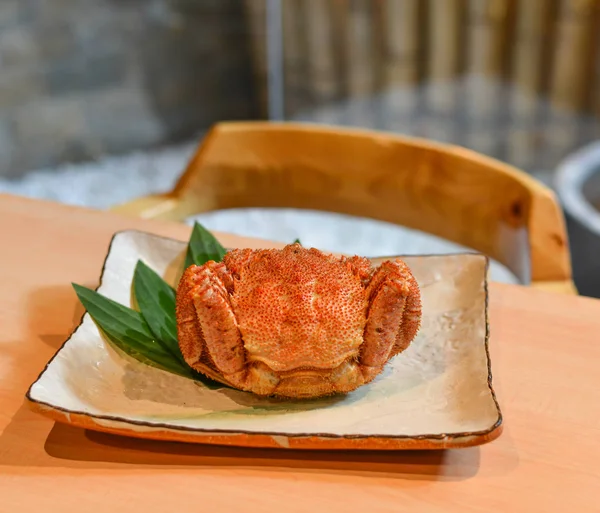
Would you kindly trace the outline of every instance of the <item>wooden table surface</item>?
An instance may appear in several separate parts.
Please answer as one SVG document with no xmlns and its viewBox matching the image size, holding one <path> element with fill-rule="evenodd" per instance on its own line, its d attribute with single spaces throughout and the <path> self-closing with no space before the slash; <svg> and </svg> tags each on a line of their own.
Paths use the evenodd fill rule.
<svg viewBox="0 0 600 513">
<path fill-rule="evenodd" d="M 491 284 L 491 353 L 495 384 L 506 421 L 504 432 L 498 440 L 482 447 L 442 452 L 373 453 L 293 452 L 282 450 L 250 450 L 141 441 L 85 431 L 52 422 L 31 412 L 23 400 L 26 390 L 80 319 L 83 312 L 70 285 L 72 281 L 95 287 L 110 238 L 116 230 L 136 228 L 186 240 L 189 230 L 187 226 L 126 218 L 107 213 L 0 195 L 0 512 L 154 512 L 271 512 L 391 511 L 490 512 L 546 512 L 557 511 L 600 512 L 600 301 L 584 298 L 549 294 L 513 285 Z M 220 239 L 227 245 L 264 246 L 269 243 L 223 235 Z"/>
</svg>

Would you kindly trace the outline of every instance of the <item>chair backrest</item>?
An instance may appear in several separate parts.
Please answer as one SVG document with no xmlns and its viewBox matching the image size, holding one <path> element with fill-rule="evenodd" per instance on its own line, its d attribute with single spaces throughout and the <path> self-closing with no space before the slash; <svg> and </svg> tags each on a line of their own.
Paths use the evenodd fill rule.
<svg viewBox="0 0 600 513">
<path fill-rule="evenodd" d="M 515 168 L 463 148 L 418 139 L 371 131 L 286 123 L 243 122 L 218 124 L 206 136 L 172 193 L 142 199 L 118 208 L 121 212 L 146 217 L 180 220 L 192 215 L 213 210 L 240 207 L 278 207 L 305 208 L 349 214 L 391 222 L 433 234 L 477 250 L 506 265 L 522 282 L 558 291 L 573 292 L 569 249 L 563 214 L 551 190 Z"/>
</svg>

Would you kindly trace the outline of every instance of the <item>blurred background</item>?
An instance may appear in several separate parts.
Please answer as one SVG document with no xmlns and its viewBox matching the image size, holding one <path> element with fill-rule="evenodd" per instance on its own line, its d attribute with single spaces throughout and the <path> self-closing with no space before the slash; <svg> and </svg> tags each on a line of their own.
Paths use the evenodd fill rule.
<svg viewBox="0 0 600 513">
<path fill-rule="evenodd" d="M 600 0 L 0 0 L 0 191 L 103 209 L 149 193 L 167 191 L 174 185 L 207 129 L 217 121 L 252 119 L 289 120 L 370 128 L 417 136 L 464 146 L 514 165 L 557 190 L 567 216 L 573 256 L 600 251 L 600 179 L 595 179 L 600 163 L 596 143 L 600 138 Z M 230 211 L 198 216 L 209 228 L 288 241 L 300 236 L 303 242 L 326 249 L 371 255 L 452 251 L 456 246 L 427 235 L 375 221 L 325 213 L 284 211 L 277 217 L 255 208 L 251 213 Z M 511 274 L 497 265 L 493 270 L 497 279 L 512 282 Z"/>
</svg>

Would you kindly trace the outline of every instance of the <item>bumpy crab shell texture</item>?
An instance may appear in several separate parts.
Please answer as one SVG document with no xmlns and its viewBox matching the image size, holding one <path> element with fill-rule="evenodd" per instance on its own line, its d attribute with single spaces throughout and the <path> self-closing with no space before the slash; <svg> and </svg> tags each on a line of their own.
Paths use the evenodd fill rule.
<svg viewBox="0 0 600 513">
<path fill-rule="evenodd" d="M 221 263 L 211 261 L 201 266 L 192 265 L 185 270 L 177 289 L 177 318 L 179 345 L 185 360 L 192 368 L 216 380 L 241 390 L 264 396 L 272 395 L 293 398 L 310 398 L 351 391 L 373 380 L 382 370 L 389 359 L 406 349 L 420 328 L 421 304 L 419 287 L 409 268 L 399 259 L 387 261 L 374 268 L 368 259 L 357 257 L 339 257 L 293 244 L 282 249 L 258 250 L 238 249 L 228 252 Z"/>
</svg>

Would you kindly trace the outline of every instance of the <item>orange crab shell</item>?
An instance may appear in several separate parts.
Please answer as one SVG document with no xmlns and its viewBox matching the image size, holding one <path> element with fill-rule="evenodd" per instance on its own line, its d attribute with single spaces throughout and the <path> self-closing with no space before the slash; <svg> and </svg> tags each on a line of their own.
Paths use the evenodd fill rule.
<svg viewBox="0 0 600 513">
<path fill-rule="evenodd" d="M 228 385 L 262 395 L 277 395 L 287 397 L 314 397 L 351 391 L 375 378 L 390 358 L 404 350 L 414 338 L 420 325 L 421 311 L 420 292 L 416 281 L 406 264 L 400 260 L 386 261 L 375 269 L 365 257 L 338 257 L 294 244 L 279 250 L 259 250 L 241 249 L 228 252 L 222 263 L 208 262 L 202 266 L 190 266 L 184 273 L 177 291 L 177 317 L 179 344 L 185 360 L 192 368 Z"/>
</svg>

